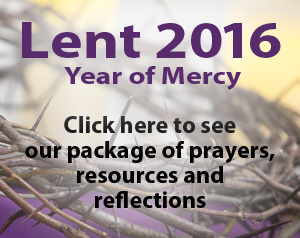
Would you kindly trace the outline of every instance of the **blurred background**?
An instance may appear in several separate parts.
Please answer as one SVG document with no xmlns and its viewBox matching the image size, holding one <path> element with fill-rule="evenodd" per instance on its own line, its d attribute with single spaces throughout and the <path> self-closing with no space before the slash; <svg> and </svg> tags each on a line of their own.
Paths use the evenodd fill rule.
<svg viewBox="0 0 300 238">
<path fill-rule="evenodd" d="M 216 68 L 242 72 L 237 86 L 256 91 L 270 100 L 275 100 L 285 88 L 299 79 L 300 48 L 298 44 L 300 38 L 299 23 L 300 19 L 298 12 L 300 5 L 299 1 L 291 1 L 287 3 L 282 1 L 257 1 L 245 2 L 229 0 L 225 1 L 187 1 L 185 5 L 180 1 L 136 1 L 132 0 L 120 1 L 82 1 L 78 0 L 62 1 L 32 0 L 25 4 L 25 1 L 9 1 L 1 0 L 2 13 L 16 17 L 10 23 L 14 30 L 6 29 L 2 26 L 4 39 L 11 37 L 14 42 L 13 46 L 2 41 L 1 59 L 2 67 L 11 67 L 12 74 L 4 74 L 1 81 L 0 111 L 8 118 L 28 125 L 32 124 L 48 99 L 53 95 L 53 99 L 49 108 L 48 115 L 42 122 L 40 130 L 60 140 L 63 144 L 76 142 L 76 135 L 70 135 L 62 129 L 64 119 L 70 115 L 90 115 L 93 119 L 104 113 L 114 117 L 118 117 L 127 99 L 112 85 L 85 85 L 79 81 L 76 85 L 70 85 L 68 76 L 63 67 L 68 66 L 72 67 L 81 66 L 82 70 L 96 72 L 105 71 L 109 72 L 116 71 L 133 72 L 134 64 L 139 64 L 145 71 L 149 65 L 167 66 L 174 64 L 187 64 L 196 71 L 209 71 Z M 75 60 L 62 59 L 50 53 L 49 60 L 37 60 L 21 59 L 20 54 L 20 35 L 21 22 L 25 20 L 37 22 L 33 47 L 50 50 L 53 37 L 63 31 L 71 31 L 77 33 L 85 46 L 85 31 L 92 31 L 96 32 L 107 31 L 113 33 L 117 40 L 118 53 L 116 59 L 105 59 L 103 52 L 104 44 L 99 43 L 100 51 L 97 55 L 97 59 L 87 60 L 84 56 L 84 46 L 82 50 L 81 57 Z M 243 22 L 243 59 L 232 59 L 232 39 L 229 35 L 223 38 L 223 44 L 217 59 L 202 59 L 193 54 L 189 43 L 190 35 L 195 26 L 204 22 L 210 22 L 221 28 L 235 22 Z M 171 32 L 158 33 L 157 26 L 166 22 L 176 22 L 185 28 L 186 36 L 182 45 L 186 45 L 187 56 L 184 61 L 170 59 L 166 61 L 155 59 L 155 50 L 169 42 L 172 37 Z M 273 58 L 265 59 L 255 56 L 250 50 L 249 43 L 251 35 L 257 27 L 268 22 L 273 22 L 277 23 L 277 29 L 268 32 L 280 39 L 281 47 L 280 53 Z M 119 39 L 119 33 L 124 27 L 134 24 L 134 29 L 141 32 L 141 39 L 137 40 L 136 46 L 141 52 L 141 59 L 126 59 L 122 50 L 123 42 Z M 285 105 L 299 112 L 299 85 L 295 83 L 293 87 L 282 100 Z M 94 142 L 100 135 L 82 135 L 85 141 Z M 209 35 L 205 35 L 204 41 L 210 42 Z M 37 6 L 27 9 L 31 2 Z M 152 52 L 146 49 L 150 45 L 154 48 Z M 129 116 L 135 114 L 136 110 L 132 109 Z M 24 19 L 17 17 L 18 14 L 25 15 Z M 38 7 L 42 7 L 43 11 L 33 10 Z M 166 98 L 162 98 L 158 103 L 162 104 Z M 269 47 L 266 42 L 265 49 Z"/>
<path fill-rule="evenodd" d="M 0 0 L 0 114 L 9 120 L 31 127 L 49 99 L 53 96 L 51 103 L 38 129 L 42 133 L 56 139 L 65 146 L 72 145 L 85 145 L 96 146 L 109 139 L 111 135 L 87 134 L 69 134 L 64 129 L 64 121 L 69 115 L 81 116 L 90 116 L 92 120 L 100 120 L 105 114 L 109 119 L 117 121 L 129 97 L 135 95 L 133 102 L 126 119 L 133 121 L 148 120 L 169 120 L 164 104 L 165 101 L 172 116 L 198 122 L 220 118 L 224 120 L 233 120 L 235 115 L 230 109 L 230 105 L 236 102 L 236 97 L 246 105 L 237 103 L 243 108 L 249 106 L 250 113 L 254 114 L 256 103 L 248 102 L 247 92 L 253 92 L 271 101 L 275 101 L 280 97 L 280 102 L 286 107 L 300 114 L 300 72 L 299 68 L 300 60 L 300 2 L 295 0 L 240 1 L 236 0 L 217 1 L 193 0 L 184 1 L 174 0 L 84 0 Z M 202 23 L 213 23 L 222 31 L 223 26 L 235 23 L 243 23 L 243 59 L 232 59 L 232 36 L 222 34 L 223 43 L 220 53 L 212 59 L 201 59 L 194 54 L 190 45 L 190 38 L 193 28 Z M 194 87 L 186 85 L 161 85 L 161 68 L 166 66 L 182 66 L 189 72 L 222 71 L 242 72 L 235 89 L 228 91 L 226 85 L 198 85 Z M 267 23 L 277 23 L 277 29 L 267 32 L 280 40 L 281 50 L 275 57 L 267 59 L 260 58 L 253 54 L 250 48 L 250 37 L 256 28 Z M 85 85 L 78 80 L 75 85 L 70 85 L 68 76 L 64 68 L 68 66 L 72 68 L 80 66 L 82 71 L 101 72 L 123 72 L 123 77 L 119 85 Z M 167 32 L 159 33 L 157 26 L 167 22 L 179 23 L 185 30 L 185 39 L 177 50 L 186 50 L 186 59 L 156 59 L 156 52 L 173 39 L 173 33 Z M 107 31 L 113 33 L 117 42 L 117 59 L 105 59 L 105 44 L 98 43 L 97 59 L 85 59 L 85 35 L 87 31 L 98 32 Z M 80 37 L 82 44 L 79 59 L 62 59 L 50 52 L 52 40 L 59 32 L 72 31 Z M 22 21 L 33 21 L 33 50 L 49 49 L 49 59 L 21 59 L 21 25 Z M 141 32 L 141 38 L 135 41 L 135 48 L 141 52 L 141 59 L 128 59 L 123 52 L 123 42 L 119 37 L 120 32 L 128 25 L 134 25 L 134 30 Z M 150 65 L 157 66 L 157 76 L 153 85 L 132 85 L 127 79 L 130 73 L 136 71 L 145 72 Z M 142 143 L 151 142 L 160 143 L 168 141 L 176 142 L 176 137 L 170 129 L 168 134 L 158 134 L 136 135 L 138 141 Z M 253 140 L 244 137 L 251 128 L 250 122 L 240 118 L 241 123 L 233 140 L 245 145 L 253 144 Z M 117 136 L 116 144 L 125 144 L 136 143 L 133 135 L 122 135 Z M 195 144 L 210 143 L 210 138 L 201 138 L 197 135 L 182 135 Z M 210 45 L 211 37 L 206 33 L 203 39 L 204 44 Z M 221 144 L 226 144 L 226 139 L 221 136 L 216 141 Z M 288 88 L 287 93 L 281 98 L 282 93 Z M 262 47 L 268 51 L 268 43 Z M 262 144 L 268 140 L 257 140 Z M 7 234 L 2 237 L 14 237 Z"/>
<path fill-rule="evenodd" d="M 51 105 L 39 129 L 51 137 L 58 138 L 64 144 L 78 143 L 78 139 L 92 144 L 99 139 L 99 135 L 70 135 L 63 130 L 63 120 L 70 115 L 89 115 L 95 119 L 104 113 L 115 118 L 119 116 L 128 97 L 126 93 L 113 85 L 85 85 L 79 81 L 76 85 L 70 85 L 68 76 L 63 67 L 68 66 L 72 67 L 81 66 L 83 71 L 101 72 L 124 71 L 124 75 L 136 71 L 138 67 L 141 71 L 145 70 L 151 65 L 157 65 L 158 71 L 162 66 L 179 65 L 187 65 L 195 71 L 228 70 L 234 72 L 238 71 L 243 72 L 236 86 L 255 91 L 270 100 L 275 100 L 286 87 L 299 80 L 300 47 L 298 45 L 300 38 L 299 23 L 300 19 L 298 12 L 300 5 L 299 1 L 292 1 L 288 3 L 281 1 L 222 1 L 188 1 L 184 4 L 180 1 L 136 1 L 132 0 L 118 1 L 91 0 L 87 1 L 74 0 L 60 1 L 35 0 L 29 1 L 9 1 L 1 0 L 2 14 L 7 14 L 11 19 L 8 28 L 2 26 L 3 38 L 9 38 L 12 42 L 2 41 L 1 60 L 3 70 L 9 67 L 13 74 L 5 73 L 1 78 L 0 111 L 9 119 L 29 125 L 33 123 L 46 102 L 53 95 Z M 213 59 L 201 59 L 193 53 L 189 44 L 191 33 L 195 26 L 204 22 L 209 22 L 216 25 L 221 29 L 225 26 L 235 22 L 243 23 L 243 59 L 232 59 L 232 37 L 228 35 L 224 37 L 220 53 Z M 259 58 L 250 51 L 250 36 L 257 27 L 273 21 L 277 24 L 277 29 L 267 32 L 277 37 L 281 43 L 281 50 L 275 57 L 267 59 Z M 172 33 L 167 31 L 162 33 L 158 32 L 157 26 L 166 22 L 176 22 L 185 28 L 186 37 L 180 47 L 187 51 L 187 57 L 183 60 L 156 60 L 155 50 L 158 50 L 172 39 Z M 85 31 L 101 32 L 107 31 L 116 35 L 118 52 L 116 59 L 106 59 L 103 53 L 105 45 L 100 43 L 96 59 L 85 59 Z M 51 45 L 53 37 L 63 31 L 72 31 L 80 36 L 82 42 L 81 57 L 77 59 L 62 59 L 51 53 Z M 40 60 L 20 59 L 20 35 L 21 21 L 34 21 L 35 34 L 33 46 L 37 49 L 49 49 L 50 54 L 49 59 Z M 123 41 L 119 39 L 119 33 L 125 27 L 133 24 L 135 30 L 141 32 L 141 39 L 136 40 L 136 48 L 141 51 L 141 59 L 130 59 L 125 57 L 123 51 Z M 299 112 L 299 88 L 296 82 L 291 89 L 282 100 L 285 105 Z M 149 110 L 145 108 L 136 108 L 138 103 L 134 103 L 130 115 L 134 118 L 138 112 L 140 120 L 148 117 Z M 160 77 L 157 84 L 148 87 L 153 91 L 160 91 L 159 95 L 163 95 L 163 86 L 159 84 Z M 132 88 L 131 93 L 137 96 L 135 102 L 140 100 L 135 91 L 145 86 L 126 85 Z M 157 98 L 157 103 L 163 105 L 163 101 L 167 101 L 169 96 Z M 210 36 L 204 33 L 204 43 L 210 44 Z M 220 90 L 227 94 L 234 93 L 225 88 Z M 208 108 L 210 103 L 204 102 L 203 108 Z M 263 42 L 262 46 L 267 50 L 269 46 Z M 198 85 L 207 92 L 206 85 Z M 181 97 L 187 98 L 183 92 Z M 17 14 L 25 16 L 20 18 Z M 178 100 L 182 100 L 179 95 Z"/>
</svg>

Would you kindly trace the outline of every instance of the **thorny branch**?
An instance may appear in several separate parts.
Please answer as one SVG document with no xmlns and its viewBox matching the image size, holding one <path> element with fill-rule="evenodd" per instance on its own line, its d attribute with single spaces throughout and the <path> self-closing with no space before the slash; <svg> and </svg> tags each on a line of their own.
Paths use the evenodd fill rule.
<svg viewBox="0 0 300 238">
<path fill-rule="evenodd" d="M 7 173 L 0 173 L 3 175 L 1 191 L 8 197 L 7 186 L 3 179 L 9 183 L 17 181 L 27 188 L 33 195 L 39 199 L 54 212 L 85 228 L 105 237 L 105 234 L 84 224 L 77 220 L 71 218 L 59 209 L 68 208 L 84 216 L 87 210 L 81 209 L 87 205 L 78 199 L 90 191 L 97 190 L 100 185 L 102 193 L 113 193 L 126 190 L 133 195 L 146 196 L 154 193 L 143 191 L 142 186 L 134 188 L 125 187 L 124 185 L 112 184 L 91 185 L 85 192 L 78 186 L 77 192 L 72 192 L 74 198 L 70 203 L 67 198 L 69 193 L 56 190 L 61 188 L 56 187 L 48 180 L 46 175 L 57 174 L 66 178 L 72 176 L 72 170 L 98 171 L 103 170 L 131 170 L 135 171 L 143 169 L 157 169 L 163 166 L 176 166 L 181 167 L 186 164 L 186 169 L 192 168 L 183 159 L 179 160 L 175 159 L 166 160 L 158 158 L 138 164 L 134 164 L 120 160 L 108 160 L 91 158 L 87 160 L 80 158 L 76 159 L 76 164 L 67 164 L 67 156 L 65 152 L 60 154 L 58 158 L 44 159 L 38 156 L 34 159 L 27 158 L 24 154 L 26 147 L 34 145 L 38 148 L 42 145 L 54 145 L 51 141 L 57 142 L 25 127 L 7 121 L 0 117 L 0 127 L 1 133 L 0 142 L 4 144 L 0 151 L 3 156 L 18 152 L 21 155 L 10 156 L 1 160 L 0 167 Z M 251 193 L 267 184 L 272 186 L 282 198 L 282 203 L 275 205 L 270 200 L 275 199 L 272 194 L 258 199 L 254 199 L 247 205 L 259 211 L 261 208 L 255 203 L 265 204 L 266 209 L 260 212 L 228 211 L 199 208 L 189 208 L 183 210 L 187 212 L 197 212 L 199 216 L 199 222 L 209 223 L 203 219 L 202 214 L 210 215 L 210 223 L 214 221 L 214 217 L 233 218 L 240 220 L 252 220 L 261 221 L 279 214 L 292 213 L 296 215 L 300 211 L 300 207 L 297 203 L 298 199 L 297 190 L 293 185 L 295 178 L 290 178 L 288 184 L 281 183 L 267 174 L 267 170 L 263 171 L 252 167 L 253 161 L 237 162 L 235 161 L 225 166 L 226 181 L 223 185 L 213 184 L 205 184 L 201 185 L 205 191 L 215 191 L 209 195 L 213 200 L 232 203 L 246 204 L 247 198 Z M 145 215 L 161 221 L 166 224 L 193 236 L 202 234 L 206 237 L 218 237 L 218 235 L 199 224 L 194 224 L 167 211 L 156 209 L 142 209 L 135 209 Z M 116 221 L 107 214 L 103 217 L 93 209 L 88 217 L 94 221 L 98 221 L 100 225 L 107 226 L 114 230 L 118 227 L 121 234 L 125 234 L 140 238 L 141 232 L 148 237 L 164 237 L 164 234 L 150 229 L 131 224 L 135 229 L 128 231 L 129 222 L 117 218 L 118 226 L 113 225 Z M 30 184 L 35 176 L 44 177 L 43 181 L 48 184 L 39 184 L 38 189 L 45 194 L 60 193 L 60 196 L 51 196 L 57 207 L 53 207 L 42 194 L 38 193 Z M 26 210 L 23 203 L 18 203 L 24 212 L 40 222 L 45 222 L 40 215 L 41 211 L 34 209 Z M 226 189 L 236 193 L 241 192 L 240 187 L 242 187 L 246 197 L 233 200 L 227 195 L 222 195 L 222 190 Z M 237 167 L 251 170 L 257 177 L 240 177 Z M 34 171 L 27 171 L 23 174 L 18 175 L 10 169 L 18 167 L 35 167 Z M 197 166 L 197 170 L 207 166 L 207 161 L 199 160 L 192 166 Z M 160 184 L 153 184 L 147 191 L 160 191 L 162 188 Z M 180 177 L 176 188 L 184 188 L 186 185 Z M 215 163 L 220 164 L 224 161 L 211 158 L 215 168 Z M 163 189 L 173 189 L 172 184 L 164 184 Z M 258 164 L 268 165 L 266 160 L 256 160 Z M 290 143 L 285 143 L 285 151 L 296 151 L 289 149 Z M 294 194 L 286 200 L 284 196 L 286 192 Z M 292 163 L 295 164 L 297 156 L 294 154 Z M 15 197 L 22 198 L 14 192 Z M 234 183 L 241 186 L 230 186 Z M 65 205 L 61 206 L 62 198 Z M 295 165 L 288 168 L 294 169 Z M 235 181 L 235 177 L 241 181 Z M 75 197 L 76 193 L 81 195 Z M 29 184 L 24 180 L 28 180 Z M 67 230 L 72 233 L 72 230 Z"/>
<path fill-rule="evenodd" d="M 113 87 L 127 97 L 135 95 L 140 106 L 160 118 L 175 116 L 185 120 L 194 120 L 197 128 L 200 124 L 203 115 L 220 120 L 234 120 L 251 145 L 268 145 L 275 155 L 275 159 L 271 163 L 264 159 L 236 160 L 228 164 L 221 159 L 210 158 L 206 160 L 200 158 L 190 165 L 187 159 L 164 159 L 162 156 L 136 164 L 118 159 L 111 160 L 95 158 L 86 159 L 80 158 L 76 159 L 76 163 L 68 164 L 65 149 L 58 158 L 42 159 L 39 155 L 34 159 L 27 158 L 23 153 L 28 146 L 48 146 L 61 145 L 58 141 L 41 134 L 36 131 L 47 107 L 31 128 L 5 120 L 0 114 L 0 184 L 1 196 L 7 196 L 22 209 L 4 223 L 2 233 L 16 218 L 26 215 L 61 232 L 67 237 L 88 237 L 83 231 L 75 229 L 44 214 L 41 208 L 48 206 L 55 213 L 70 220 L 86 230 L 91 230 L 103 237 L 108 237 L 102 231 L 85 224 L 86 219 L 91 220 L 118 233 L 133 237 L 183 237 L 175 234 L 177 230 L 183 231 L 189 237 L 221 237 L 208 227 L 221 223 L 226 225 L 223 234 L 227 233 L 238 223 L 244 226 L 251 233 L 253 229 L 245 221 L 256 222 L 265 221 L 281 223 L 291 218 L 295 221 L 279 228 L 278 237 L 291 237 L 300 230 L 299 219 L 300 205 L 299 183 L 300 179 L 300 118 L 298 114 L 277 103 L 292 87 L 285 88 L 274 103 L 266 100 L 254 92 L 238 88 L 226 96 L 222 90 L 208 86 L 204 88 L 187 85 L 179 89 L 165 85 L 163 95 L 153 87 L 134 89 L 123 81 Z M 126 190 L 132 195 L 146 196 L 166 189 L 179 196 L 184 193 L 191 195 L 206 195 L 206 200 L 226 204 L 227 210 L 219 210 L 207 208 L 197 208 L 177 209 L 175 213 L 168 210 L 135 209 L 145 217 L 150 217 L 160 221 L 166 225 L 168 233 L 161 232 L 129 222 L 118 214 L 112 215 L 100 209 L 90 209 L 92 205 L 85 202 L 84 197 L 92 192 L 111 194 Z M 136 184 L 132 187 L 121 184 L 105 184 L 89 185 L 84 181 L 80 184 L 74 184 L 72 177 L 75 170 L 100 172 L 100 170 L 113 171 L 169 170 L 175 168 L 179 171 L 188 170 L 204 170 L 213 171 L 218 165 L 224 165 L 225 184 L 198 184 L 191 187 L 185 183 L 181 175 L 176 184 Z M 16 19 L 31 19 L 35 21 L 40 32 L 33 37 L 49 37 L 48 33 L 54 31 L 53 26 L 44 20 L 40 12 L 52 10 L 47 8 L 38 8 L 31 4 L 25 4 L 24 9 L 17 13 L 0 14 L 0 20 L 3 26 L 20 35 L 20 29 L 16 28 L 14 23 Z M 193 133 L 185 136 L 192 142 L 199 145 L 206 144 L 230 145 L 234 143 L 227 135 L 221 135 L 217 138 L 203 137 Z M 0 79 L 10 76 L 23 84 L 27 88 L 23 72 L 27 64 L 17 61 L 16 65 L 0 70 Z M 116 69 L 133 68 L 141 73 L 147 65 L 142 62 L 136 63 L 119 58 Z M 12 109 L 37 108 L 40 103 L 32 101 L 21 105 L 14 105 L 9 102 L 1 102 L 1 107 Z M 1 36 L 3 41 L 17 48 L 21 47 L 17 37 Z M 143 48 L 145 54 L 151 55 L 154 46 L 149 43 L 139 42 L 136 48 Z M 17 194 L 13 188 L 16 182 L 28 188 L 30 194 Z M 37 198 L 44 204 L 39 210 L 23 199 Z M 82 222 L 64 213 L 63 209 L 71 210 L 83 216 Z M 166 96 L 172 104 L 166 103 L 168 112 L 162 104 L 156 103 Z M 214 61 L 215 67 L 225 66 L 219 58 Z M 174 141 L 163 144 L 154 144 L 154 146 L 175 146 Z M 189 64 L 181 63 L 188 72 L 193 70 Z M 54 81 L 51 91 L 60 84 Z M 48 66 L 57 69 L 56 65 L 50 62 Z M 137 141 L 140 146 L 150 144 Z M 45 94 L 40 98 L 39 102 L 49 94 Z M 185 98 L 193 98 L 194 104 Z M 202 106 L 206 104 L 211 105 L 209 109 Z M 118 133 L 110 139 L 114 142 Z M 51 198 L 55 206 L 46 200 Z M 114 66 L 102 65 L 103 68 L 109 68 Z M 123 113 L 127 112 L 129 105 L 128 103 Z M 57 74 L 57 81 L 62 74 Z M 163 7 L 169 10 L 163 2 Z M 176 139 L 181 138 L 176 133 Z M 51 12 L 61 18 L 57 13 Z"/>
</svg>

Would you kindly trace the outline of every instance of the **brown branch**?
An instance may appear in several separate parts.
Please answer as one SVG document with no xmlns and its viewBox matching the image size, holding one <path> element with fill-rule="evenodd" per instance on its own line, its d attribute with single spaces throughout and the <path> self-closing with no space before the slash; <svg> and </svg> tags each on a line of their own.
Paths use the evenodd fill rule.
<svg viewBox="0 0 300 238">
<path fill-rule="evenodd" d="M 18 146 L 14 145 L 10 146 L 8 146 L 6 147 L 0 148 L 0 155 L 4 155 L 16 152 L 18 151 Z"/>
<path fill-rule="evenodd" d="M 40 212 L 36 214 L 35 213 L 34 219 L 48 226 L 49 226 L 62 233 L 67 237 L 82 238 L 89 238 L 86 234 L 81 231 L 77 231 L 68 225 L 67 225 L 56 220 L 46 215 L 41 212 Z M 28 203 L 22 198 L 2 180 L 0 178 L 0 190 L 9 198 L 16 204 L 27 214 L 31 214 L 35 209 L 32 205 Z"/>
<path fill-rule="evenodd" d="M 300 205 L 296 204 L 292 202 L 289 202 L 289 203 L 285 205 L 281 204 L 274 207 L 270 209 L 260 213 L 253 213 L 239 212 L 221 211 L 209 209 L 201 208 L 189 208 L 185 210 L 190 211 L 194 211 L 205 214 L 209 215 L 226 217 L 231 218 L 236 218 L 242 220 L 248 219 L 252 219 L 260 221 L 264 220 L 274 215 L 287 210 L 292 209 L 296 211 L 300 211 Z"/>
<path fill-rule="evenodd" d="M 63 212 L 59 209 L 51 204 L 48 200 L 41 196 L 39 192 L 30 185 L 18 175 L 16 174 L 6 166 L 1 163 L 0 162 L 0 167 L 8 173 L 10 174 L 10 176 L 15 178 L 21 184 L 39 199 L 44 205 L 57 214 L 62 217 L 94 233 L 99 236 L 104 238 L 108 238 L 109 237 L 106 233 L 94 228 Z"/>
</svg>

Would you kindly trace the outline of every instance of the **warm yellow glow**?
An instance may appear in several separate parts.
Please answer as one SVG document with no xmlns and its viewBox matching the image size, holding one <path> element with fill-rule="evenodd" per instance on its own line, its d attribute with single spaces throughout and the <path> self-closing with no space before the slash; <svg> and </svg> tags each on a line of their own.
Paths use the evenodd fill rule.
<svg viewBox="0 0 300 238">
<path fill-rule="evenodd" d="M 116 8 L 116 0 L 29 0 L 35 3 L 40 5 L 49 7 L 66 18 L 76 22 L 79 27 L 84 24 L 93 23 L 93 25 L 97 25 L 101 27 L 108 27 L 107 23 L 111 23 L 111 18 L 112 20 L 113 13 Z"/>
<path fill-rule="evenodd" d="M 252 1 L 246 4 L 244 0 L 242 4 L 235 1 L 231 1 L 232 5 L 228 21 L 229 23 L 236 22 L 243 22 L 243 59 L 232 59 L 232 47 L 228 42 L 227 52 L 224 57 L 233 71 L 241 71 L 242 75 L 238 85 L 252 89 L 262 94 L 273 101 L 285 87 L 300 78 L 300 28 L 299 24 L 300 20 L 300 16 L 295 9 L 300 9 L 300 1 L 285 2 L 281 1 L 268 1 L 264 2 L 258 1 Z M 277 29 L 265 33 L 276 36 L 281 41 L 281 49 L 278 55 L 269 59 L 263 59 L 256 56 L 251 52 L 249 43 L 251 35 L 256 28 L 263 24 L 273 22 L 277 24 Z M 294 88 L 283 100 L 284 103 L 300 112 L 300 85 Z M 261 45 L 263 50 L 267 50 L 270 48 L 269 44 L 265 43 Z"/>
</svg>

